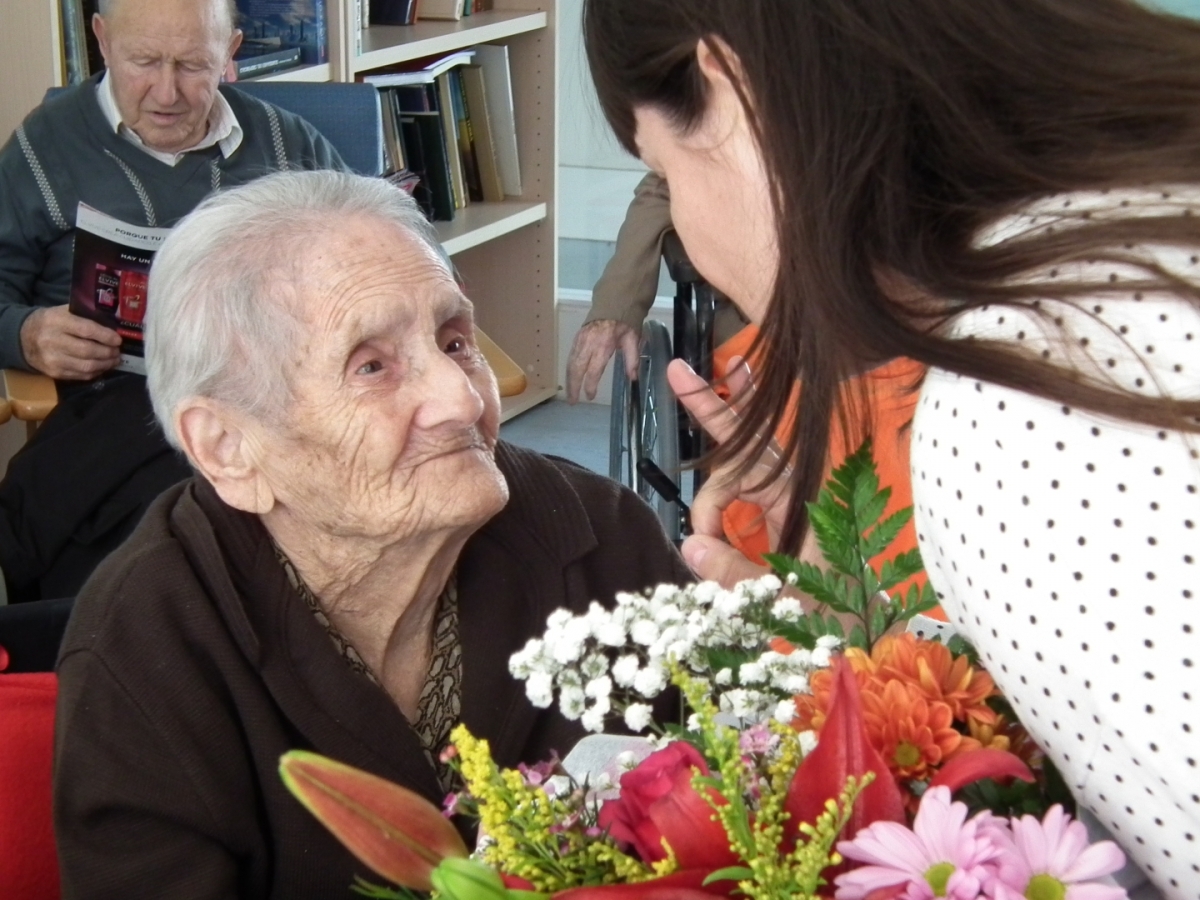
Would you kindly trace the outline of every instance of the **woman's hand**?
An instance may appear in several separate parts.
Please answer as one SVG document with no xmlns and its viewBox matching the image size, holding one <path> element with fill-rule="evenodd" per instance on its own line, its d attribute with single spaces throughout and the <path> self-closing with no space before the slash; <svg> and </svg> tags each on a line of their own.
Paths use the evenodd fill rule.
<svg viewBox="0 0 1200 900">
<path fill-rule="evenodd" d="M 766 487 L 757 487 L 781 453 L 773 440 L 766 454 L 743 478 L 736 477 L 737 459 L 713 471 L 693 501 L 690 514 L 694 533 L 684 541 L 681 551 L 689 566 L 700 578 L 731 586 L 738 581 L 767 574 L 769 570 L 753 563 L 724 540 L 722 513 L 735 500 L 743 500 L 763 508 L 770 546 L 774 547 L 786 516 L 788 505 L 788 471 Z M 682 404 L 718 444 L 732 437 L 739 420 L 737 408 L 722 399 L 683 360 L 673 360 L 668 369 L 669 383 Z M 743 359 L 730 361 L 727 383 L 733 397 L 742 404 L 753 390 L 752 374 Z"/>
</svg>

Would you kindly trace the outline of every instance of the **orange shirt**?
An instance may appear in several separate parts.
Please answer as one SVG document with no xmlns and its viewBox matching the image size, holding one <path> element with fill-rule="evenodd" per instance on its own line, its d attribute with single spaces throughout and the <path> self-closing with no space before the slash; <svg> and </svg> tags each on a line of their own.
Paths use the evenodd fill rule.
<svg viewBox="0 0 1200 900">
<path fill-rule="evenodd" d="M 923 373 L 923 365 L 909 359 L 900 358 L 858 377 L 846 388 L 852 397 L 864 387 L 870 402 L 871 421 L 870 428 L 880 486 L 893 489 L 884 516 L 913 504 L 909 459 L 910 427 L 919 395 L 914 388 Z M 769 551 L 767 530 L 759 506 L 736 500 L 724 511 L 723 524 L 727 540 L 751 560 L 761 564 L 761 554 Z M 751 324 L 714 350 L 714 378 L 723 376 L 732 357 L 746 357 L 758 330 Z M 859 447 L 860 435 L 853 446 L 848 446 L 840 424 L 835 417 L 831 430 L 831 450 L 827 474 Z M 914 521 L 910 519 L 889 549 L 871 562 L 878 569 L 884 559 L 917 548 L 917 539 Z M 897 588 L 906 591 L 909 583 L 924 584 L 927 577 L 922 573 Z M 780 426 L 777 433 L 785 433 L 794 420 L 789 416 Z M 939 608 L 930 612 L 934 617 L 944 618 Z"/>
</svg>

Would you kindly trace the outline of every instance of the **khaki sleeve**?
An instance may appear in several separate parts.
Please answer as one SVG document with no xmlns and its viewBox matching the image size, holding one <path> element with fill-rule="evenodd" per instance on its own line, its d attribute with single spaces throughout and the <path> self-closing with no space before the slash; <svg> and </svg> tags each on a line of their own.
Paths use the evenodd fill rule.
<svg viewBox="0 0 1200 900">
<path fill-rule="evenodd" d="M 638 185 L 617 238 L 615 252 L 594 288 L 592 305 L 585 323 L 600 320 L 618 320 L 638 331 L 653 304 L 659 278 L 662 236 L 671 227 L 669 194 L 666 181 L 654 173 L 648 173 Z"/>
</svg>

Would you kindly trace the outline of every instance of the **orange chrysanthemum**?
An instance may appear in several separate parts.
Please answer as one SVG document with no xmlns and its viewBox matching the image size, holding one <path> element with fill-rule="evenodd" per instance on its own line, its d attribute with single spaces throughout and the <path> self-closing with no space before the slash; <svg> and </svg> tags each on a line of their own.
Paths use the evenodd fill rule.
<svg viewBox="0 0 1200 900">
<path fill-rule="evenodd" d="M 947 703 L 957 721 L 996 727 L 997 715 L 986 703 L 987 698 L 998 694 L 990 674 L 971 666 L 965 656 L 956 656 L 940 642 L 918 639 L 909 632 L 894 637 L 888 635 L 876 643 L 872 655 L 874 674 L 884 680 L 899 679 L 918 688 L 925 697 L 931 701 Z"/>
<path fill-rule="evenodd" d="M 809 675 L 810 694 L 795 695 L 796 718 L 791 723 L 797 731 L 810 730 L 820 731 L 824 724 L 828 712 L 833 683 L 832 670 L 827 668 L 818 670 Z M 861 652 L 851 648 L 845 655 L 850 662 L 861 694 L 871 690 L 881 690 L 883 686 L 874 684 L 869 673 L 861 669 Z M 857 653 L 857 657 L 851 655 Z"/>
<path fill-rule="evenodd" d="M 882 691 L 865 693 L 862 698 L 864 719 L 870 740 L 899 780 L 930 778 L 940 765 L 962 752 L 979 747 L 979 742 L 955 730 L 953 712 L 947 703 L 928 700 L 916 686 L 897 680 L 886 682 Z"/>
<path fill-rule="evenodd" d="M 967 723 L 970 736 L 979 741 L 980 747 L 1004 751 L 1009 751 L 1011 746 L 1011 739 L 1008 733 L 1008 723 L 1004 716 L 998 714 L 994 725 L 984 724 L 974 719 L 969 719 Z"/>
</svg>

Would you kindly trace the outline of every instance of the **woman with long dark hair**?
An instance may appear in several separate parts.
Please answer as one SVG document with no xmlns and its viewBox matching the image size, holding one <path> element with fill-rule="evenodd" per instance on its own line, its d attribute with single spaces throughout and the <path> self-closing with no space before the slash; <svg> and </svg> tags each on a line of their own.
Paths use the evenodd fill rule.
<svg viewBox="0 0 1200 900">
<path fill-rule="evenodd" d="M 1114 0 L 586 0 L 586 46 L 601 105 L 622 144 L 669 180 L 674 223 L 698 269 L 763 329 L 754 386 L 735 413 L 717 413 L 695 376 L 676 365 L 672 384 L 726 439 L 714 457 L 722 467 L 693 508 L 698 531 L 683 550 L 700 575 L 727 574 L 730 556 L 718 541 L 720 507 L 747 492 L 768 505 L 782 550 L 797 551 L 807 531 L 806 508 L 824 473 L 831 420 L 865 431 L 863 400 L 842 387 L 856 374 L 903 356 L 928 366 L 912 431 L 912 473 L 918 530 L 927 567 L 951 621 L 976 644 L 992 674 L 1075 792 L 1167 896 L 1195 898 L 1200 856 L 1200 685 L 1195 677 L 1200 503 L 1200 99 L 1200 25 Z M 769 443 L 798 382 L 803 385 L 795 428 L 778 449 Z"/>
</svg>

